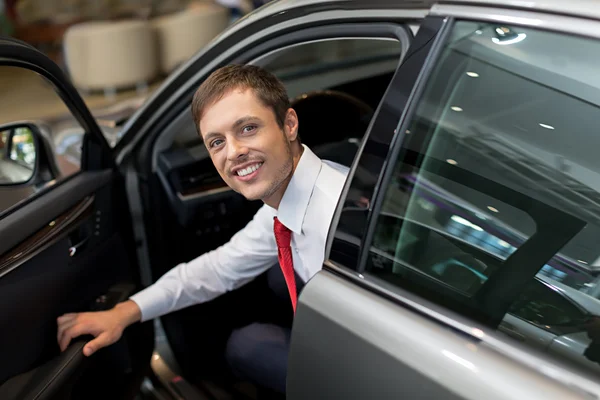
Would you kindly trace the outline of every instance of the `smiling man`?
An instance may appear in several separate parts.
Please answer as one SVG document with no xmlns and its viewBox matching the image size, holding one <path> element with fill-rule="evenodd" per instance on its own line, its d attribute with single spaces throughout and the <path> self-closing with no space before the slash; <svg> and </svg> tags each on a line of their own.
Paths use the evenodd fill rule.
<svg viewBox="0 0 600 400">
<path fill-rule="evenodd" d="M 298 290 L 304 283 L 320 270 L 323 262 L 327 234 L 347 173 L 347 168 L 320 159 L 307 147 L 300 143 L 298 135 L 298 117 L 291 107 L 284 85 L 273 75 L 258 67 L 231 65 L 215 71 L 197 90 L 192 103 L 192 111 L 195 123 L 213 162 L 220 175 L 231 188 L 250 200 L 262 200 L 264 204 L 251 221 L 224 245 L 189 262 L 176 266 L 155 283 L 109 311 L 93 313 L 67 314 L 58 318 L 58 341 L 63 351 L 72 339 L 86 333 L 96 337 L 84 347 L 84 354 L 88 355 L 117 341 L 126 327 L 138 321 L 146 321 L 186 307 L 208 301 L 249 282 L 278 262 L 285 281 L 285 287 L 295 313 Z M 228 341 L 226 356 L 233 371 L 240 377 L 277 392 L 284 393 L 290 335 L 290 327 L 255 323 L 234 331 Z"/>
</svg>

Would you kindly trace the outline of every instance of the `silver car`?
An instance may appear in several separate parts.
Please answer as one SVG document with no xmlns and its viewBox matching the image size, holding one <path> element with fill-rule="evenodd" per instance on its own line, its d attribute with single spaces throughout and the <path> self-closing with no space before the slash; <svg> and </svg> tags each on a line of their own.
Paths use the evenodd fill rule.
<svg viewBox="0 0 600 400">
<path fill-rule="evenodd" d="M 0 213 L 0 305 L 0 399 L 37 398 L 273 399 L 279 396 L 234 377 L 222 357 L 230 330 L 253 319 L 292 325 L 286 398 L 293 399 L 541 399 L 600 399 L 600 317 L 597 306 L 600 289 L 600 164 L 598 160 L 600 113 L 600 9 L 595 1 L 496 1 L 276 0 L 237 22 L 176 71 L 127 121 L 111 144 L 59 67 L 35 50 L 11 39 L 0 39 L 0 68 L 20 68 L 44 76 L 84 131 L 79 170 L 68 177 L 51 175 L 48 150 L 38 146 L 40 128 L 30 124 L 36 152 L 30 179 L 39 189 Z M 351 167 L 329 234 L 322 270 L 303 287 L 294 319 L 289 318 L 290 305 L 269 290 L 270 272 L 214 301 L 184 309 L 153 322 L 130 326 L 121 341 L 88 359 L 80 354 L 87 337 L 76 341 L 63 353 L 57 352 L 55 318 L 66 311 L 104 310 L 156 280 L 168 269 L 223 244 L 252 218 L 260 204 L 249 202 L 230 190 L 217 174 L 193 124 L 189 109 L 194 90 L 215 69 L 228 63 L 249 63 L 267 68 L 283 80 L 299 115 L 301 140 L 322 157 Z M 28 185 L 27 181 L 0 185 L 0 196 Z"/>
</svg>

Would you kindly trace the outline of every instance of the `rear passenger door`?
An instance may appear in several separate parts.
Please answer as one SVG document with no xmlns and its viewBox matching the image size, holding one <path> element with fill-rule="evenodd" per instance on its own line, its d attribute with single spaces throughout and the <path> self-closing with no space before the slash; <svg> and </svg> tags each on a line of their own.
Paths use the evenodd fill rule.
<svg viewBox="0 0 600 400">
<path fill-rule="evenodd" d="M 331 230 L 324 268 L 303 289 L 294 323 L 288 380 L 288 398 L 582 399 L 600 395 L 597 371 L 600 355 L 598 268 L 600 257 L 600 164 L 596 154 L 600 139 L 596 127 L 600 121 L 600 80 L 590 72 L 596 54 L 600 54 L 599 23 L 532 12 L 496 9 L 444 6 L 424 22 L 389 87 L 352 169 Z M 534 292 L 541 288 L 559 295 L 574 313 Z M 562 352 L 548 351 L 559 340 Z M 557 33 L 536 28 L 540 25 L 557 29 Z M 587 37 L 568 32 L 574 26 Z"/>
</svg>

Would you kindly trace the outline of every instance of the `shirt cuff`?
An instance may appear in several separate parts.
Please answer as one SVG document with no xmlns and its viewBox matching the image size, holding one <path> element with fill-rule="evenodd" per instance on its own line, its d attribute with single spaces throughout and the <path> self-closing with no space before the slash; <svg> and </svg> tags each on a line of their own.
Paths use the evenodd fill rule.
<svg viewBox="0 0 600 400">
<path fill-rule="evenodd" d="M 141 322 L 145 322 L 152 319 L 159 317 L 163 314 L 161 305 L 163 304 L 156 292 L 156 287 L 150 286 L 131 296 L 129 299 L 133 301 L 137 304 L 140 309 L 141 313 Z"/>
</svg>

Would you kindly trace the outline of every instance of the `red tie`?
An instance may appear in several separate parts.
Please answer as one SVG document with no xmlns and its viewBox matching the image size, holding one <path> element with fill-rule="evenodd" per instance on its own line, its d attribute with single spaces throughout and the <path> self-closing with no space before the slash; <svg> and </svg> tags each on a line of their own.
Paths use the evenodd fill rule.
<svg viewBox="0 0 600 400">
<path fill-rule="evenodd" d="M 280 222 L 277 217 L 274 217 L 274 232 L 276 241 L 278 248 L 278 259 L 288 288 L 294 312 L 295 314 L 297 300 L 297 296 L 291 247 L 291 231 Z"/>
</svg>

